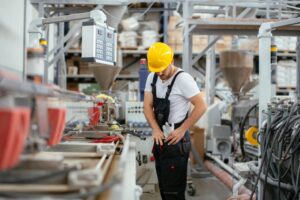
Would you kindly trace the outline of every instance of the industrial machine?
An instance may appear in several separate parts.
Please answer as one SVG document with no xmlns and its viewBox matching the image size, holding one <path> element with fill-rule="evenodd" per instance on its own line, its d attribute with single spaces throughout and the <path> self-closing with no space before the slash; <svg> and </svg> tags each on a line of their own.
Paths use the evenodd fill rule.
<svg viewBox="0 0 300 200">
<path fill-rule="evenodd" d="M 116 122 L 118 111 L 118 103 L 115 99 L 104 93 L 96 96 L 90 96 L 65 90 L 53 85 L 41 84 L 47 81 L 48 64 L 46 67 L 40 59 L 51 55 L 42 55 L 46 52 L 39 51 L 39 62 L 31 62 L 40 68 L 44 68 L 43 81 L 35 82 L 21 81 L 12 74 L 0 71 L 0 93 L 3 94 L 0 99 L 1 136 L 0 159 L 0 196 L 15 199 L 43 199 L 138 199 L 142 191 L 140 187 L 135 184 L 136 178 L 136 156 L 135 145 L 130 134 L 135 132 Z M 43 29 L 47 24 L 83 19 L 91 19 L 83 24 L 82 31 L 82 59 L 88 61 L 102 90 L 109 90 L 117 74 L 121 68 L 117 66 L 116 37 L 115 30 L 106 24 L 106 17 L 102 11 L 95 10 L 87 13 L 74 14 L 43 19 L 37 19 L 32 22 L 29 30 L 31 43 L 43 36 Z M 59 52 L 54 59 L 58 59 Z"/>
<path fill-rule="evenodd" d="M 234 196 L 230 199 L 257 199 L 261 200 L 266 199 L 299 199 L 299 145 L 297 144 L 299 140 L 299 90 L 300 86 L 299 67 L 299 62 L 297 69 L 297 87 L 295 96 L 286 97 L 282 96 L 275 96 L 273 88 L 274 81 L 272 77 L 275 64 L 274 53 L 270 51 L 271 47 L 272 31 L 279 31 L 285 26 L 299 24 L 299 17 L 278 22 L 267 22 L 261 24 L 258 35 L 259 41 L 259 94 L 251 93 L 246 92 L 255 84 L 246 84 L 248 77 L 253 67 L 253 60 L 248 53 L 239 51 L 229 51 L 221 52 L 220 57 L 220 66 L 224 73 L 223 73 L 236 98 L 235 102 L 232 104 L 231 117 L 232 134 L 231 139 L 233 147 L 231 155 L 232 160 L 226 166 L 223 159 L 216 158 L 219 156 L 215 150 L 217 143 L 210 143 L 213 150 L 207 156 L 213 160 L 229 173 L 235 181 L 232 187 Z M 214 134 L 220 132 L 225 137 L 227 131 L 225 127 L 221 129 L 217 128 L 219 124 L 210 125 L 210 136 L 213 141 L 218 134 Z M 217 116 L 218 119 L 220 115 L 215 109 L 211 109 Z M 297 59 L 299 56 L 299 51 L 300 47 L 298 42 L 297 49 Z M 294 30 L 298 30 L 298 26 L 292 26 Z M 223 150 L 221 157 L 227 154 Z M 243 185 L 251 190 L 246 191 Z"/>
<path fill-rule="evenodd" d="M 120 199 L 119 193 L 125 199 L 137 198 L 141 193 L 141 189 L 135 185 L 135 161 L 136 157 L 135 146 L 125 128 L 111 123 L 113 120 L 106 121 L 105 113 L 101 123 L 100 108 L 94 105 L 103 101 L 98 98 L 43 85 L 15 80 L 12 75 L 1 73 L 0 92 L 10 93 L 1 98 L 1 139 L 0 174 L 0 195 L 11 198 L 38 199 L 45 197 L 52 199 L 84 199 L 88 197 L 101 198 L 101 192 L 109 190 L 109 199 Z M 70 101 L 76 101 L 79 108 L 83 101 L 85 106 L 76 111 L 72 111 L 82 118 L 65 121 L 67 114 L 71 108 L 62 106 L 61 100 Z M 23 104 L 21 108 L 15 99 L 22 93 Z M 40 105 L 46 106 L 46 115 L 43 115 Z M 37 120 L 35 116 L 43 116 L 43 120 Z M 82 117 L 88 119 L 87 123 L 83 123 Z M 47 104 L 39 99 L 48 99 Z M 126 191 L 123 193 L 123 185 L 126 185 Z M 29 105 L 23 102 L 28 98 Z M 10 108 L 3 107 L 10 104 Z"/>
<path fill-rule="evenodd" d="M 233 102 L 222 100 L 223 101 L 218 101 L 208 107 L 208 109 L 203 118 L 206 130 L 206 136 L 207 140 L 206 145 L 206 150 L 214 155 L 220 156 L 223 161 L 227 162 L 233 152 L 236 160 L 250 160 L 257 157 L 257 147 L 250 144 L 247 139 L 250 137 L 249 129 L 253 130 L 258 127 L 258 111 L 257 106 L 258 100 L 255 94 L 249 94 L 245 93 L 257 85 L 249 82 L 249 77 L 253 68 L 253 55 L 246 51 L 232 50 L 227 50 L 220 53 L 220 67 L 223 73 L 225 79 L 232 91 L 234 101 Z M 224 103 L 227 107 L 231 107 L 230 120 L 224 121 L 222 119 Z M 244 135 L 248 132 L 248 136 Z"/>
</svg>

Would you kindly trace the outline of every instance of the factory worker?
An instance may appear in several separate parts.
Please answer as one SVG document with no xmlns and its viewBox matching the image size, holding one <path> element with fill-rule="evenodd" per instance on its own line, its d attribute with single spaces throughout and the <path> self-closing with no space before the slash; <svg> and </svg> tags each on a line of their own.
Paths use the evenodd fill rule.
<svg viewBox="0 0 300 200">
<path fill-rule="evenodd" d="M 151 73 L 148 75 L 145 88 L 144 101 L 144 113 L 146 118 L 152 129 L 152 136 L 154 140 L 153 152 L 155 159 L 155 163 L 161 196 L 163 200 L 185 200 L 185 195 L 187 172 L 187 165 L 191 144 L 188 129 L 202 116 L 206 109 L 206 106 L 202 98 L 198 87 L 192 76 L 175 66 L 173 60 L 174 52 L 166 43 L 157 42 L 150 47 L 147 54 L 148 64 L 148 68 Z M 195 106 L 190 114 L 188 113 L 191 103 Z"/>
</svg>

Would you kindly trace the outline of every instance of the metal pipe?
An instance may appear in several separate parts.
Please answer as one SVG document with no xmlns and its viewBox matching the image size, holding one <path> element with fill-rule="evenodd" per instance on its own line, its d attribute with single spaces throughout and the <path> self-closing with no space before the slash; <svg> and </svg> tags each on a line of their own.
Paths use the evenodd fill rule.
<svg viewBox="0 0 300 200">
<path fill-rule="evenodd" d="M 225 170 L 229 173 L 233 175 L 235 178 L 240 179 L 242 178 L 236 171 L 226 164 L 221 160 L 215 156 L 212 155 L 208 153 L 207 152 L 206 157 L 207 157 L 213 160 Z"/>
<path fill-rule="evenodd" d="M 232 190 L 234 186 L 237 182 L 238 181 L 231 176 L 225 171 L 221 169 L 215 165 L 211 162 L 207 160 L 205 160 L 204 163 L 205 167 L 215 176 L 223 182 L 228 188 Z M 247 195 L 251 194 L 251 191 L 244 186 L 242 184 L 238 190 L 238 194 L 242 195 L 243 194 L 247 194 Z"/>
<path fill-rule="evenodd" d="M 43 85 L 39 85 L 31 82 L 25 81 L 14 80 L 0 76 L 0 90 L 10 93 L 17 94 L 24 94 L 30 96 L 36 96 L 55 97 L 65 99 L 71 99 L 81 101 L 79 100 L 90 101 L 96 101 L 96 98 L 94 97 L 70 91 L 64 90 L 57 88 L 55 88 L 47 87 Z"/>
</svg>

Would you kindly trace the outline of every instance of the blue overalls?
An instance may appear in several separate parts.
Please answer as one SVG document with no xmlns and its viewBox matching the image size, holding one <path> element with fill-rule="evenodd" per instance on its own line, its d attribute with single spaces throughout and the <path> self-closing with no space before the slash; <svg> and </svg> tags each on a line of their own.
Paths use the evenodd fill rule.
<svg viewBox="0 0 300 200">
<path fill-rule="evenodd" d="M 190 138 L 188 132 L 186 132 L 184 137 L 175 145 L 169 145 L 164 141 L 163 146 L 157 145 L 154 141 L 153 152 L 155 159 L 155 163 L 158 180 L 159 184 L 160 192 L 162 200 L 185 200 L 185 195 L 187 172 L 187 165 L 189 154 L 191 147 Z M 152 87 L 154 111 L 155 117 L 158 124 L 162 131 L 162 127 L 168 120 L 170 109 L 170 105 L 169 96 L 177 76 L 184 71 L 179 71 L 175 76 L 172 81 L 168 88 L 165 98 L 157 98 L 156 94 L 156 90 L 157 74 L 154 74 L 153 80 L 151 85 Z M 174 129 L 180 127 L 187 117 L 181 122 L 174 125 Z"/>
</svg>

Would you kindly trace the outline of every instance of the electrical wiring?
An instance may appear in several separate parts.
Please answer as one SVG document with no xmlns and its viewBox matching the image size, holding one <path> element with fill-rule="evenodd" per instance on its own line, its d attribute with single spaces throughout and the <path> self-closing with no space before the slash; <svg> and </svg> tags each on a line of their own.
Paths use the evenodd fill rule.
<svg viewBox="0 0 300 200">
<path fill-rule="evenodd" d="M 243 156 L 245 156 L 244 143 L 244 129 L 246 121 L 249 115 L 258 105 L 258 103 L 255 104 L 249 108 L 242 120 L 240 128 L 240 145 L 241 151 Z"/>
<path fill-rule="evenodd" d="M 281 102 L 268 108 L 268 115 L 267 124 L 261 130 L 260 137 L 260 141 L 262 153 L 262 157 L 257 174 L 257 178 L 254 184 L 253 194 L 257 186 L 260 179 L 262 182 L 262 198 L 265 199 L 267 190 L 270 192 L 267 194 L 276 194 L 275 199 L 298 199 L 300 191 L 300 168 L 299 164 L 300 160 L 300 154 L 299 150 L 300 146 L 300 107 L 298 101 L 292 104 L 289 102 Z M 254 196 L 251 193 L 250 199 Z"/>
</svg>

